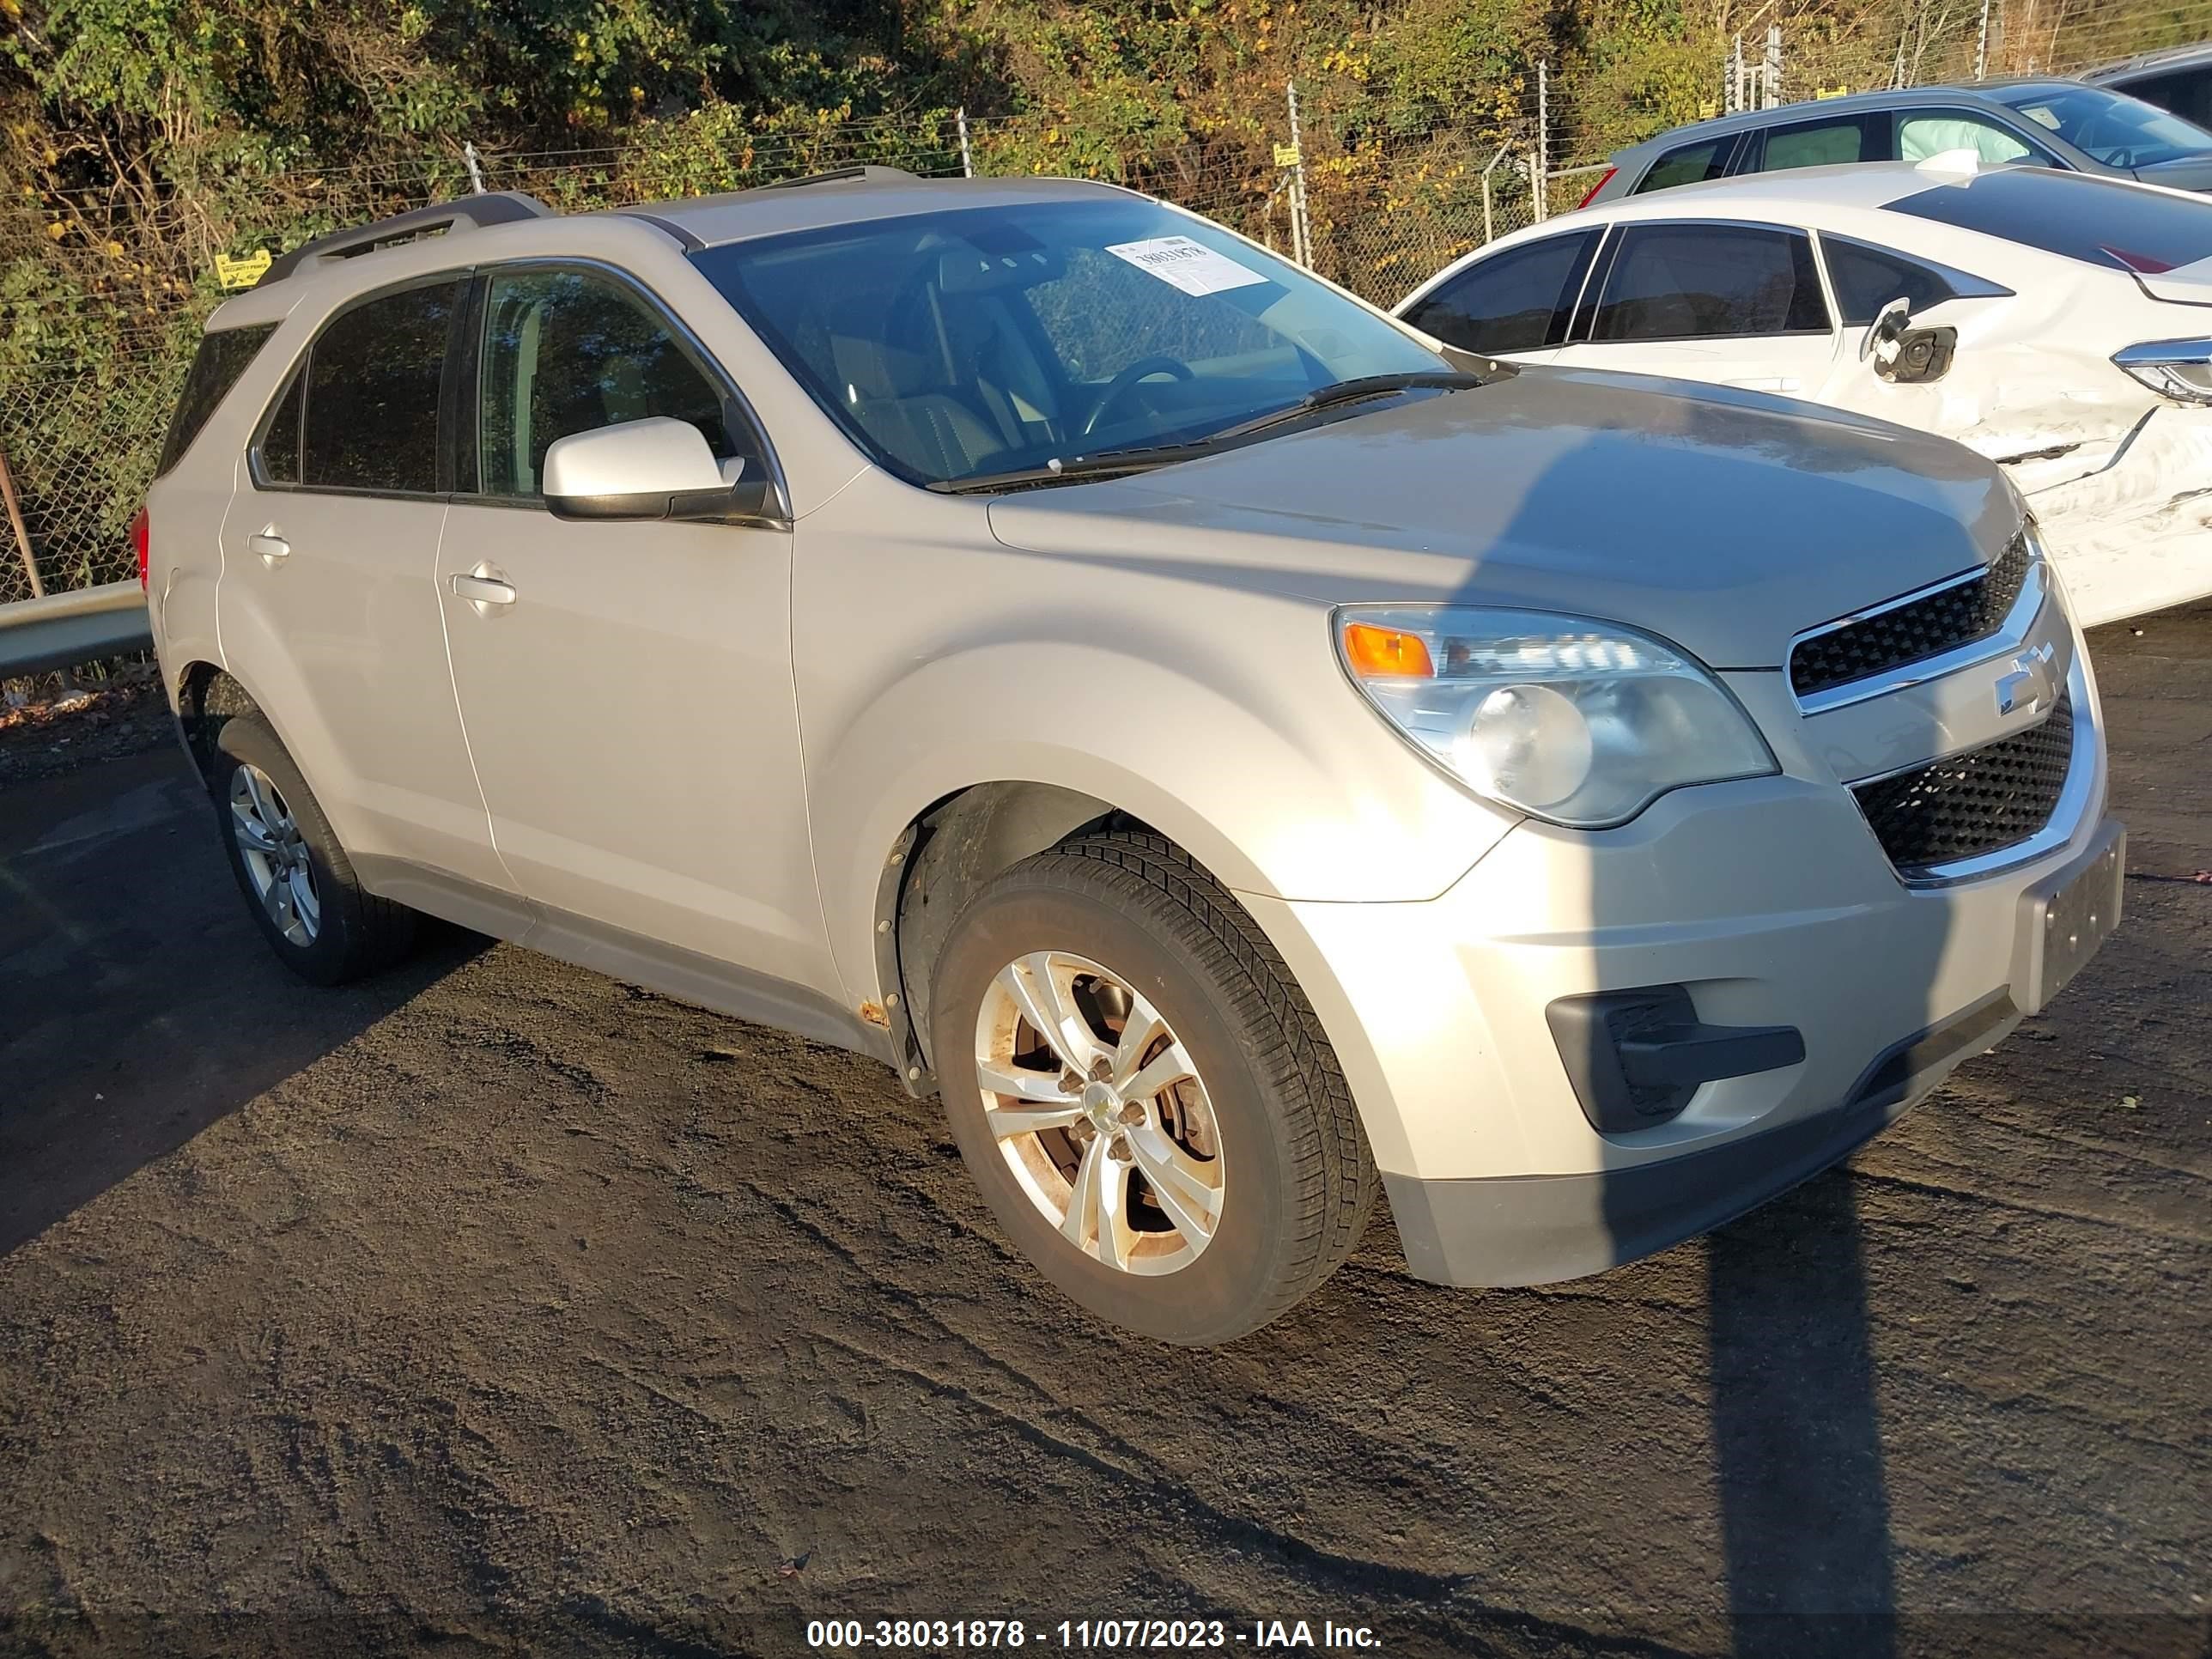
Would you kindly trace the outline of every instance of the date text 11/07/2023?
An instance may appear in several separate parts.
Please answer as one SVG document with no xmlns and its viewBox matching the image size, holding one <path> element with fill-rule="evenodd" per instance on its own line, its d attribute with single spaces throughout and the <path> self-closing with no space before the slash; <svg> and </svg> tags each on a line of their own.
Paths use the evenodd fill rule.
<svg viewBox="0 0 2212 1659">
<path fill-rule="evenodd" d="M 1003 1619 L 810 1620 L 805 1630 L 809 1648 L 830 1650 L 888 1650 L 932 1653 L 976 1649 L 1039 1648 L 1069 1650 L 1158 1650 L 1242 1649 L 1261 1652 L 1308 1649 L 1379 1650 L 1382 1640 L 1370 1627 L 1322 1620 L 1255 1620 L 1235 1624 L 1220 1620 L 1133 1618 L 1038 1622 Z"/>
</svg>

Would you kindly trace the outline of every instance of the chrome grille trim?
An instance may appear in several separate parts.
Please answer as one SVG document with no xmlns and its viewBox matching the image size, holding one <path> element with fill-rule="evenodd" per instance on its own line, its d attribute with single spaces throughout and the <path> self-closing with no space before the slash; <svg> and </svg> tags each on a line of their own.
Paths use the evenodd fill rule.
<svg viewBox="0 0 2212 1659">
<path fill-rule="evenodd" d="M 1995 629 L 1939 653 L 1903 663 L 1893 668 L 1809 693 L 1793 693 L 1802 713 L 1810 716 L 1918 685 L 2018 649 L 2024 643 L 2052 586 L 2046 561 L 2031 538 L 2027 544 L 2027 566 L 2017 593 Z M 1969 584 L 1986 580 L 1996 562 L 1948 578 L 1794 635 L 1784 654 L 1785 677 L 1799 647 Z"/>
</svg>

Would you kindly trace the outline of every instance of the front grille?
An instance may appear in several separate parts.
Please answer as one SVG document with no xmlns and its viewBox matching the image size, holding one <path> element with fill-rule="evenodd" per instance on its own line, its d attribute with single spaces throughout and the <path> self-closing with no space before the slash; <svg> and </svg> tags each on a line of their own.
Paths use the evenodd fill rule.
<svg viewBox="0 0 2212 1659">
<path fill-rule="evenodd" d="M 1900 774 L 1854 787 L 1853 793 L 1882 848 L 1903 876 L 1924 875 L 1929 868 L 2002 850 L 2029 839 L 2050 823 L 2073 759 L 2073 718 L 2069 701 L 2062 696 L 2048 719 L 2031 729 Z"/>
<path fill-rule="evenodd" d="M 1942 653 L 1995 634 L 2021 593 L 2031 561 L 2024 534 L 1980 574 L 1941 591 L 1801 641 L 1790 653 L 1790 669 L 1792 688 L 1801 698 Z"/>
</svg>

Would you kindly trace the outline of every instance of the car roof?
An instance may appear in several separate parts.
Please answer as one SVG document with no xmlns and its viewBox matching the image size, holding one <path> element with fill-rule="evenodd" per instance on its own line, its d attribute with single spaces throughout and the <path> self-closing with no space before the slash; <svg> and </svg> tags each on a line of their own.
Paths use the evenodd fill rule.
<svg viewBox="0 0 2212 1659">
<path fill-rule="evenodd" d="M 1824 116 L 1871 111 L 1977 103 L 2010 108 L 1989 94 L 1992 88 L 2042 85 L 2065 86 L 2078 84 L 2063 77 L 2040 76 L 1986 80 L 1979 82 L 1896 88 L 1796 102 L 1723 116 L 1669 130 L 1620 153 L 1623 157 L 1654 149 L 1670 149 L 1686 143 Z"/>
<path fill-rule="evenodd" d="M 1015 207 L 1133 194 L 1122 187 L 1100 181 L 1058 178 L 921 178 L 872 167 L 811 180 L 605 210 L 610 214 L 646 217 L 710 247 L 772 234 L 965 208 Z"/>
<path fill-rule="evenodd" d="M 2212 63 L 2212 42 L 2200 42 L 2196 44 L 2160 49 L 2117 60 L 2082 71 L 2079 78 L 2096 85 L 2143 72 L 2187 68 Z"/>
<path fill-rule="evenodd" d="M 1638 216 L 1741 216 L 1751 210 L 1791 213 L 1808 209 L 1875 210 L 1961 177 L 1924 162 L 1878 161 L 1793 168 L 1699 181 L 1597 204 L 1591 212 Z M 1976 174 L 2005 170 L 2053 177 L 2051 169 L 2033 165 L 1978 163 Z"/>
</svg>

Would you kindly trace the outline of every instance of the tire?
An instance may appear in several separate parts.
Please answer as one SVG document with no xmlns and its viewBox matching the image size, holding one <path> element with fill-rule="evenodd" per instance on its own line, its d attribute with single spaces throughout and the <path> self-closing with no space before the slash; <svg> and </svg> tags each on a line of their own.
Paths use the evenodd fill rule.
<svg viewBox="0 0 2212 1659">
<path fill-rule="evenodd" d="M 1009 868 L 977 894 L 954 924 L 931 979 L 933 1054 L 951 1128 L 973 1176 L 1006 1235 L 1047 1278 L 1093 1315 L 1151 1338 L 1189 1346 L 1219 1344 L 1267 1325 L 1320 1285 L 1358 1243 L 1379 1183 L 1346 1082 L 1313 1010 L 1281 959 L 1235 898 L 1174 844 L 1150 834 L 1114 832 L 1079 838 Z M 1044 1025 L 1073 1011 L 1085 1029 L 1041 1042 Z M 1087 1037 L 1098 1095 L 1073 1073 Z M 1103 1145 L 1097 1178 L 1105 1208 L 1083 1184 Z M 1021 1094 L 984 1091 L 983 1066 L 999 1083 L 1021 1085 Z M 993 1126 L 1035 1121 L 1053 1127 L 1001 1136 Z M 1191 1073 L 1156 1095 L 1152 1079 Z"/>
<path fill-rule="evenodd" d="M 258 714 L 227 718 L 215 736 L 209 785 L 226 852 L 248 907 L 280 961 L 306 981 L 325 987 L 343 984 L 389 965 L 403 957 L 414 943 L 419 917 L 415 911 L 365 891 L 322 810 L 283 744 Z M 262 836 L 258 847 L 281 843 L 281 853 L 261 852 L 258 870 L 245 842 L 265 814 L 277 819 L 279 835 Z M 303 867 L 307 897 L 285 872 Z M 277 893 L 274 904 L 264 899 L 264 888 Z M 250 810 L 252 823 L 241 831 L 241 821 Z M 265 806 L 253 805 L 256 788 Z"/>
</svg>

